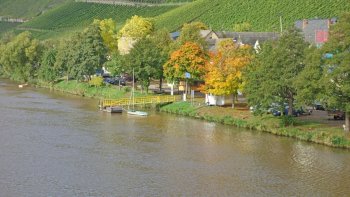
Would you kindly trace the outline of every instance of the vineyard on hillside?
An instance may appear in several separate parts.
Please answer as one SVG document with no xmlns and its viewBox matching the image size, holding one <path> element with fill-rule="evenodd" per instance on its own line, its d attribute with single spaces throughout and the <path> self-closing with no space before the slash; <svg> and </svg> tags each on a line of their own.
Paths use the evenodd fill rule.
<svg viewBox="0 0 350 197">
<path fill-rule="evenodd" d="M 111 18 L 115 19 L 119 27 L 128 19 L 133 15 L 137 15 L 145 17 L 154 17 L 177 7 L 172 6 L 161 7 L 155 6 L 156 7 L 141 6 L 129 6 L 115 5 L 103 4 L 70 2 L 62 6 L 52 10 L 46 13 L 41 16 L 21 25 L 20 28 L 23 30 L 35 30 L 33 31 L 41 30 L 45 31 L 46 30 L 58 32 L 72 31 L 81 29 L 92 23 L 94 19 L 100 19 Z"/>
<path fill-rule="evenodd" d="M 46 11 L 67 1 L 72 1 L 70 0 L 18 0 L 0 0 L 0 16 L 8 16 L 12 18 L 24 18 L 28 19 L 39 15 Z"/>
<path fill-rule="evenodd" d="M 3 22 L 2 22 L 0 20 L 0 35 L 5 32 L 14 28 L 20 24 L 20 23 Z"/>
<path fill-rule="evenodd" d="M 316 1 L 312 0 L 295 0 L 291 1 L 287 0 L 280 1 L 272 0 L 257 0 L 253 1 L 233 0 L 197 0 L 190 4 L 185 5 L 156 17 L 156 27 L 165 27 L 171 30 L 177 30 L 184 23 L 194 21 L 202 21 L 215 30 L 231 30 L 234 24 L 246 22 L 250 23 L 253 31 L 278 31 L 280 25 L 279 20 L 281 15 L 282 17 L 283 27 L 292 26 L 296 20 L 307 18 L 325 18 L 337 16 L 346 11 L 350 11 L 350 0 L 320 0 Z"/>
</svg>

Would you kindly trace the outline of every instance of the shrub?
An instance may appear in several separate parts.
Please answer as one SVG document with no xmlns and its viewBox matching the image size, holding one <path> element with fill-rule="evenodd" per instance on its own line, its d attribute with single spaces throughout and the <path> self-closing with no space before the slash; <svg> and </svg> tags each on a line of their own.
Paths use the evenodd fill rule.
<svg viewBox="0 0 350 197">
<path fill-rule="evenodd" d="M 286 116 L 282 116 L 280 122 L 280 126 L 283 127 L 290 126 L 294 126 L 296 123 L 296 119 L 293 117 L 288 115 Z"/>
<path fill-rule="evenodd" d="M 94 77 L 89 81 L 89 85 L 92 86 L 99 87 L 103 86 L 104 82 L 103 84 L 103 78 L 100 76 L 96 76 L 98 77 Z"/>
</svg>

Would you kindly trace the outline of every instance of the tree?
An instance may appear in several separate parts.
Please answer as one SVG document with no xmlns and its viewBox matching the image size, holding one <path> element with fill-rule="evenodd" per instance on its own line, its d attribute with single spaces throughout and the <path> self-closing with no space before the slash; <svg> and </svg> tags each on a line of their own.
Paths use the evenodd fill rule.
<svg viewBox="0 0 350 197">
<path fill-rule="evenodd" d="M 249 65 L 245 73 L 245 91 L 249 104 L 253 106 L 258 106 L 267 107 L 273 103 L 273 102 L 282 104 L 284 103 L 288 103 L 288 115 L 292 115 L 294 106 L 295 97 L 297 93 L 297 89 L 294 84 L 295 79 L 304 68 L 304 52 L 308 44 L 306 43 L 298 30 L 293 28 L 284 32 L 278 41 L 263 45 L 262 50 L 256 57 L 256 58 L 251 65 Z"/>
<path fill-rule="evenodd" d="M 56 57 L 57 51 L 53 46 L 52 48 L 48 48 L 44 53 L 42 57 L 40 69 L 38 71 L 38 78 L 47 82 L 53 83 L 58 77 L 59 79 L 60 74 L 59 70 L 55 68 Z"/>
<path fill-rule="evenodd" d="M 236 96 L 239 89 L 242 89 L 243 84 L 242 71 L 245 66 L 249 64 L 252 58 L 252 51 L 250 46 L 240 46 L 235 44 L 232 40 L 228 39 L 223 41 L 219 43 L 218 52 L 217 54 L 212 54 L 210 62 L 206 64 L 206 70 L 204 78 L 205 85 L 202 87 L 202 91 L 206 93 L 210 93 L 216 95 L 228 95 L 232 94 Z"/>
<path fill-rule="evenodd" d="M 100 31 L 101 36 L 105 45 L 108 49 L 110 54 L 114 54 L 117 53 L 118 49 L 118 33 L 116 29 L 116 23 L 113 19 L 109 18 L 111 19 L 97 20 L 95 19 L 94 23 L 99 25 Z"/>
<path fill-rule="evenodd" d="M 323 75 L 321 79 L 325 88 L 325 98 L 327 103 L 330 107 L 334 107 L 345 111 L 346 116 L 345 127 L 345 131 L 349 132 L 350 122 L 350 32 L 350 13 L 344 13 L 340 18 L 337 24 L 331 27 L 329 36 L 329 40 L 322 48 L 323 53 L 333 54 L 333 58 L 325 59 L 325 64 L 323 64 L 324 70 Z"/>
<path fill-rule="evenodd" d="M 178 81 L 185 78 L 185 72 L 190 73 L 192 79 L 201 79 L 205 71 L 205 66 L 208 60 L 208 56 L 206 53 L 197 43 L 188 42 L 183 45 L 177 50 L 172 53 L 170 58 L 163 66 L 164 70 L 164 74 L 166 78 L 170 81 Z"/>
<path fill-rule="evenodd" d="M 150 80 L 157 78 L 157 79 L 162 78 L 163 70 L 162 66 L 167 58 L 162 52 L 162 48 L 158 47 L 156 42 L 150 37 L 147 37 L 138 41 L 131 50 L 127 56 L 129 61 L 127 63 L 131 71 L 133 68 L 135 72 L 135 76 L 141 84 L 142 88 L 148 92 L 148 88 L 150 84 Z"/>
<path fill-rule="evenodd" d="M 148 19 L 136 15 L 129 19 L 128 19 L 123 27 L 119 32 L 119 35 L 122 37 L 127 37 L 136 39 L 144 37 L 154 31 L 154 24 Z"/>
<path fill-rule="evenodd" d="M 148 19 L 138 16 L 133 16 L 132 18 L 127 20 L 125 25 L 123 27 L 119 32 L 119 36 L 118 45 L 119 51 L 122 55 L 127 54 L 128 54 L 135 43 L 142 38 L 143 38 L 152 33 L 154 29 L 154 24 Z"/>
<path fill-rule="evenodd" d="M 101 69 L 102 66 L 106 60 L 106 53 L 107 51 L 105 46 L 104 46 L 98 25 L 92 24 L 81 33 L 77 33 L 70 42 L 70 46 L 68 56 L 66 60 L 68 74 L 72 77 L 80 80 L 84 78 L 90 79 L 90 76 L 95 73 L 97 69 Z"/>
<path fill-rule="evenodd" d="M 191 23 L 188 23 L 183 25 L 180 36 L 178 39 L 178 46 L 184 45 L 185 43 L 190 42 L 196 43 L 204 49 L 208 48 L 207 47 L 207 43 L 203 37 L 201 36 L 200 31 L 201 30 L 206 27 L 203 23 L 195 22 Z"/>
<path fill-rule="evenodd" d="M 1 52 L 0 63 L 2 67 L 4 74 L 8 76 L 12 79 L 19 81 L 23 81 L 26 82 L 35 77 L 37 69 L 39 68 L 39 62 L 41 57 L 42 51 L 42 47 L 39 41 L 32 38 L 31 34 L 28 32 L 23 32 L 9 41 L 1 47 Z"/>
</svg>

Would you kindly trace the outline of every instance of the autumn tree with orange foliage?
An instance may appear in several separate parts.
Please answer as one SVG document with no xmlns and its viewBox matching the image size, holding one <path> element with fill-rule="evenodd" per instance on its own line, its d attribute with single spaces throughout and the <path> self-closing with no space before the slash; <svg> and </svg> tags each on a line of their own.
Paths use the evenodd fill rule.
<svg viewBox="0 0 350 197">
<path fill-rule="evenodd" d="M 172 53 L 170 59 L 163 65 L 164 71 L 164 75 L 168 81 L 178 81 L 185 78 L 185 73 L 187 72 L 191 74 L 191 79 L 200 79 L 203 75 L 205 71 L 205 66 L 208 60 L 208 55 L 198 44 L 190 42 L 186 42 L 184 45 L 180 46 L 180 48 Z"/>
<path fill-rule="evenodd" d="M 239 46 L 231 40 L 227 39 L 219 43 L 218 50 L 217 54 L 211 54 L 211 61 L 207 63 L 205 68 L 206 70 L 204 78 L 205 84 L 201 88 L 202 92 L 220 96 L 225 95 L 232 95 L 236 96 L 238 90 L 242 89 L 243 84 L 242 75 L 242 71 L 245 66 L 248 65 L 253 57 L 252 49 L 250 46 L 246 45 Z"/>
</svg>

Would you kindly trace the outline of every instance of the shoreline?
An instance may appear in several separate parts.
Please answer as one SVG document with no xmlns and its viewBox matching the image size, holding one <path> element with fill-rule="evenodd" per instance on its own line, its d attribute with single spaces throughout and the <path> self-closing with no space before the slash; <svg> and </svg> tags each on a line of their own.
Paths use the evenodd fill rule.
<svg viewBox="0 0 350 197">
<path fill-rule="evenodd" d="M 313 124 L 309 125 L 307 120 L 303 125 L 281 127 L 279 124 L 282 119 L 270 116 L 256 116 L 248 115 L 241 111 L 228 108 L 228 111 L 235 111 L 235 114 L 219 113 L 213 113 L 216 111 L 225 109 L 226 108 L 211 106 L 193 106 L 188 102 L 178 102 L 169 104 L 156 106 L 156 110 L 163 112 L 204 120 L 210 122 L 214 122 L 246 129 L 259 131 L 269 133 L 280 136 L 290 137 L 299 140 L 315 143 L 337 148 L 350 149 L 350 136 L 348 135 L 340 129 L 329 127 L 325 127 L 321 124 Z M 75 81 L 62 81 L 55 84 L 43 84 L 45 83 L 28 84 L 35 87 L 48 89 L 78 96 L 98 99 L 105 98 L 120 98 L 125 97 L 129 93 L 127 87 L 122 87 L 121 90 L 116 90 L 115 86 L 92 87 L 87 84 Z M 113 94 L 110 92 L 115 91 Z"/>
<path fill-rule="evenodd" d="M 229 115 L 225 114 L 221 115 L 215 115 L 215 111 L 219 110 L 223 110 L 218 107 L 212 106 L 208 106 L 196 107 L 187 102 L 178 102 L 160 107 L 160 111 L 163 112 L 180 115 L 212 122 L 248 129 L 252 131 L 259 131 L 269 133 L 280 136 L 289 137 L 299 140 L 315 143 L 337 148 L 341 148 L 350 150 L 350 137 L 344 132 L 332 127 L 324 127 L 324 125 L 306 121 L 298 123 L 296 126 L 286 126 L 284 127 L 279 125 L 281 118 L 278 118 L 270 116 L 239 116 L 239 109 L 236 115 Z M 233 109 L 227 109 L 229 110 L 233 111 Z"/>
</svg>

